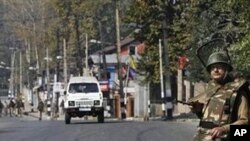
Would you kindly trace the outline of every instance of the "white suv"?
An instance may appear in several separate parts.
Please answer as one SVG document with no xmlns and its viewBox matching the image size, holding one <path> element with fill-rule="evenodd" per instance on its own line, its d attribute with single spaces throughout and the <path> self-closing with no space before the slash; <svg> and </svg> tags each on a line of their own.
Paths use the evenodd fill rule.
<svg viewBox="0 0 250 141">
<path fill-rule="evenodd" d="M 103 95 L 101 91 L 99 83 L 95 77 L 84 76 L 80 76 L 78 77 L 71 77 L 68 84 L 67 89 L 65 93 L 66 95 L 66 99 L 64 104 L 65 108 L 65 122 L 66 124 L 70 124 L 71 118 L 74 117 L 82 117 L 86 115 L 91 115 L 95 117 L 97 116 L 98 122 L 103 124 L 104 120 L 104 114 L 103 99 Z"/>
</svg>

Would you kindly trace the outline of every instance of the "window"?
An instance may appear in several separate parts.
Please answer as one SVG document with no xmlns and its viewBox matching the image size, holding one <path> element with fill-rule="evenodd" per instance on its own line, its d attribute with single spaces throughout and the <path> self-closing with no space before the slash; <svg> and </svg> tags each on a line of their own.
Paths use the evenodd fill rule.
<svg viewBox="0 0 250 141">
<path fill-rule="evenodd" d="M 129 55 L 135 55 L 136 54 L 135 47 L 136 46 L 130 46 L 129 49 Z"/>
<path fill-rule="evenodd" d="M 95 83 L 72 83 L 74 84 L 70 84 L 69 91 L 71 93 L 88 93 L 99 92 L 98 87 L 99 86 Z"/>
</svg>

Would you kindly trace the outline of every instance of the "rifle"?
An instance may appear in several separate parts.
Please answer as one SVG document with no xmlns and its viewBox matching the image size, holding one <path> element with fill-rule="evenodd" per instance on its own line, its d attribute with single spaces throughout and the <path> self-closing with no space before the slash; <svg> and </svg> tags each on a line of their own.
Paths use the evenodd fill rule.
<svg viewBox="0 0 250 141">
<path fill-rule="evenodd" d="M 182 101 L 178 100 L 175 102 L 180 103 L 184 105 L 192 106 L 193 104 L 193 103 Z"/>
</svg>

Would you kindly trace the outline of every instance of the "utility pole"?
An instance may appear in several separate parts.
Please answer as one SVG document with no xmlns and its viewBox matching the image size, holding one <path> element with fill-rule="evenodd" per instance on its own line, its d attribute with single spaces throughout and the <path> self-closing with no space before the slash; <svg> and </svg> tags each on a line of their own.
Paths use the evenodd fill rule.
<svg viewBox="0 0 250 141">
<path fill-rule="evenodd" d="M 162 63 L 162 41 L 163 40 L 159 39 L 159 55 L 160 69 L 160 77 L 161 91 L 161 98 L 164 99 L 165 98 L 164 89 L 164 84 L 163 75 L 163 71 L 162 66 L 163 68 Z M 162 111 L 164 117 L 165 115 L 165 104 L 166 103 L 162 102 Z"/>
<path fill-rule="evenodd" d="M 20 91 L 19 95 L 20 94 L 19 97 L 20 98 L 22 98 L 22 87 L 23 89 L 22 80 L 23 82 L 22 76 L 22 72 L 23 74 L 22 69 L 22 51 L 20 48 L 19 52 L 20 50 L 20 57 L 19 55 L 20 59 L 19 58 L 20 63 L 19 61 L 20 65 L 19 68 L 20 66 L 19 75 L 19 93 Z"/>
<path fill-rule="evenodd" d="M 10 82 L 10 90 L 9 91 L 10 97 L 13 97 L 14 95 L 14 73 L 15 67 L 14 69 L 15 59 L 15 49 L 13 48 L 14 49 L 10 49 L 12 50 L 11 57 L 11 67 Z"/>
<path fill-rule="evenodd" d="M 89 74 L 88 60 L 88 35 L 86 32 L 85 37 L 85 71 L 84 72 L 87 77 Z"/>
<path fill-rule="evenodd" d="M 119 83 L 119 87 L 120 87 L 119 89 L 121 105 L 121 119 L 126 118 L 125 109 L 124 99 L 125 99 L 123 91 L 123 84 L 121 68 L 121 51 L 120 34 L 120 25 L 119 21 L 120 23 L 119 14 L 119 9 L 118 0 L 115 0 L 115 11 L 116 17 L 115 15 L 116 19 L 116 32 L 117 48 L 117 60 L 118 70 L 117 68 Z"/>
<path fill-rule="evenodd" d="M 47 85 L 47 115 L 50 116 L 51 109 L 50 108 L 48 105 L 50 105 L 51 101 L 50 103 L 50 79 L 49 64 L 49 51 L 47 46 L 46 49 L 46 72 L 47 80 L 46 78 L 47 82 L 46 81 Z"/>
<path fill-rule="evenodd" d="M 56 31 L 57 45 L 56 43 L 57 48 L 57 52 L 56 63 L 57 64 L 56 67 L 56 74 L 54 76 L 54 81 L 53 88 L 58 81 L 59 83 L 60 69 L 60 61 L 61 57 L 60 54 L 61 56 L 60 51 L 60 32 L 58 28 Z M 52 119 L 56 118 L 56 109 L 58 104 L 57 102 L 59 101 L 57 101 L 59 94 L 58 96 L 57 92 L 55 92 L 54 88 L 52 94 L 53 95 L 52 98 Z"/>
<path fill-rule="evenodd" d="M 107 80 L 107 70 L 106 57 L 105 52 L 103 46 L 103 40 L 102 29 L 102 25 L 100 19 L 98 22 L 99 26 L 99 30 L 100 40 L 101 51 L 102 61 L 102 68 L 103 72 L 101 73 L 103 77 L 100 76 L 98 77 L 104 80 Z"/>
<path fill-rule="evenodd" d="M 60 66 L 60 58 L 61 60 L 60 56 L 61 58 L 60 54 L 61 56 L 60 51 L 60 35 L 59 31 L 60 33 L 59 29 L 57 29 L 56 34 L 57 42 L 57 46 L 56 44 L 57 48 L 57 55 L 56 60 L 57 64 L 56 69 L 56 82 L 59 82 Z"/>
<path fill-rule="evenodd" d="M 78 71 L 79 76 L 82 76 L 83 74 L 82 59 L 82 53 L 80 39 L 79 23 L 79 18 L 78 20 L 79 16 L 78 15 L 74 15 L 74 20 L 75 24 L 74 22 L 75 26 L 74 24 L 75 28 L 74 26 L 75 30 L 76 42 L 76 47 L 78 52 L 77 55 L 76 60 Z"/>
<path fill-rule="evenodd" d="M 31 108 L 30 106 L 30 111 L 33 112 L 34 100 L 32 99 L 34 99 L 32 91 L 33 84 L 32 77 L 34 75 L 31 75 L 31 70 L 32 72 L 31 67 L 32 69 L 31 64 L 31 48 L 30 41 L 26 40 L 27 41 L 28 51 L 26 55 L 26 57 L 28 64 L 28 85 L 30 100 L 30 104 Z"/>
<path fill-rule="evenodd" d="M 164 48 L 163 46 L 164 58 L 164 64 L 166 71 L 164 74 L 165 82 L 165 90 L 166 98 L 163 99 L 163 102 L 166 103 L 166 107 L 165 112 L 166 110 L 167 115 L 166 119 L 172 119 L 173 117 L 173 111 L 172 94 L 170 80 L 170 75 L 169 64 L 169 60 L 167 42 L 167 23 L 168 19 L 167 18 L 167 14 L 169 13 L 165 12 L 164 16 L 164 20 L 162 21 L 163 27 L 163 38 L 164 38 L 163 42 Z M 163 6 L 164 8 L 163 12 L 164 11 L 167 11 L 167 5 L 165 4 L 170 4 L 164 1 Z M 164 114 L 163 116 L 165 116 Z"/>
<path fill-rule="evenodd" d="M 66 40 L 64 37 L 63 42 L 63 56 L 64 70 L 63 68 L 64 76 L 64 86 L 66 89 L 68 79 L 67 78 L 67 49 Z"/>
</svg>

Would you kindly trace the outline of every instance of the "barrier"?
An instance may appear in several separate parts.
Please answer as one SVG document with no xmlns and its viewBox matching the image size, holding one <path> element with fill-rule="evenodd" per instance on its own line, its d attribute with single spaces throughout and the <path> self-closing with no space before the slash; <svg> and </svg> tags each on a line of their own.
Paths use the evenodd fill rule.
<svg viewBox="0 0 250 141">
<path fill-rule="evenodd" d="M 47 100 L 47 115 L 50 116 L 51 114 L 51 101 L 49 100 Z"/>
<path fill-rule="evenodd" d="M 120 95 L 116 94 L 114 96 L 115 101 L 114 99 L 114 106 L 115 104 L 114 108 L 114 112 L 115 118 L 121 118 L 121 113 L 120 109 L 121 105 L 120 100 Z"/>
<path fill-rule="evenodd" d="M 127 98 L 126 111 L 127 111 L 126 114 L 127 117 L 134 117 L 134 98 L 132 96 L 128 96 Z"/>
</svg>

